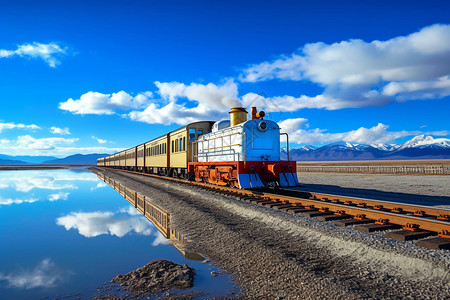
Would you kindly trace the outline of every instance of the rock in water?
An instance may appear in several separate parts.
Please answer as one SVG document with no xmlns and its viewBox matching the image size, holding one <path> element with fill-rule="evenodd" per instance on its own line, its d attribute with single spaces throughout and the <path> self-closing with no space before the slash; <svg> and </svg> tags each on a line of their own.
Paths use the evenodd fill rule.
<svg viewBox="0 0 450 300">
<path fill-rule="evenodd" d="M 194 274 L 194 270 L 185 264 L 181 265 L 165 260 L 155 260 L 138 269 L 132 271 L 125 275 L 120 275 L 115 276 L 112 282 L 117 283 L 124 287 L 127 290 L 140 295 L 148 295 L 162 292 L 172 288 L 183 289 L 191 288 L 193 286 Z"/>
</svg>

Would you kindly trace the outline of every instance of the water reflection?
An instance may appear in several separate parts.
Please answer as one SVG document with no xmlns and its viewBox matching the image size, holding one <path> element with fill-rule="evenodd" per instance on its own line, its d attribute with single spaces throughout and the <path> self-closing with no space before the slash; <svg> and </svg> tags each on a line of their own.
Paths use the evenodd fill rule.
<svg viewBox="0 0 450 300">
<path fill-rule="evenodd" d="M 13 272 L 7 275 L 1 274 L 0 272 L 0 281 L 6 281 L 9 287 L 28 289 L 34 289 L 32 288 L 42 287 L 47 288 L 56 286 L 59 282 L 63 281 L 64 275 L 65 272 L 56 267 L 55 263 L 50 259 L 48 258 L 43 260 L 34 268 L 30 270 L 26 270 L 26 269 Z"/>
<path fill-rule="evenodd" d="M 74 229 L 78 231 L 78 233 L 88 238 L 106 234 L 122 237 L 129 233 L 134 231 L 135 233 L 143 235 L 150 235 L 152 231 L 151 227 L 147 220 L 140 216 L 132 215 L 122 210 L 117 212 L 102 211 L 90 212 L 72 212 L 65 216 L 56 219 L 57 224 L 65 227 L 66 230 Z"/>
<path fill-rule="evenodd" d="M 166 244 L 170 242 L 185 258 L 192 260 L 203 260 L 204 257 L 187 249 L 190 242 L 179 232 L 174 227 L 170 222 L 170 214 L 162 208 L 154 203 L 152 203 L 149 199 L 121 183 L 99 172 L 96 176 L 112 187 L 127 200 L 155 226 L 159 231 L 152 245 L 155 246 L 162 244 Z"/>
<path fill-rule="evenodd" d="M 27 176 L 23 176 L 23 171 L 4 171 L 0 172 L 0 189 L 13 188 L 18 192 L 29 192 L 35 189 L 55 190 L 72 189 L 77 189 L 76 185 L 73 184 L 74 181 L 89 181 L 96 182 L 97 180 L 90 172 L 85 170 L 77 172 L 70 171 L 68 170 L 60 172 L 49 172 L 49 170 L 40 170 L 38 171 L 34 170 L 32 171 L 28 171 Z"/>
<path fill-rule="evenodd" d="M 150 212 L 147 206 L 145 218 L 134 206 L 127 205 L 118 194 L 89 170 L 63 170 L 0 171 L 0 300 L 40 299 L 87 299 L 97 294 L 96 288 L 107 282 L 117 274 L 123 274 L 138 268 L 155 259 L 167 259 L 180 264 L 189 263 L 197 272 L 194 290 L 207 292 L 211 297 L 224 295 L 233 285 L 228 277 L 210 277 L 212 265 L 187 260 L 190 254 L 185 252 L 182 247 L 177 247 L 185 256 L 180 255 L 176 248 L 164 244 L 183 240 L 172 228 L 166 227 L 167 235 L 162 234 L 147 219 Z M 155 211 L 154 218 L 163 216 Z"/>
</svg>

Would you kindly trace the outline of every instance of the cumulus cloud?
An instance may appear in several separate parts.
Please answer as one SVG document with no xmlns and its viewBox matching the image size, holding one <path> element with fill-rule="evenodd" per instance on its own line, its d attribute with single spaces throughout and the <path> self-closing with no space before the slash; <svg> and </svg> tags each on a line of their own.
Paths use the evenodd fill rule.
<svg viewBox="0 0 450 300">
<path fill-rule="evenodd" d="M 54 262 L 50 259 L 44 259 L 34 268 L 30 270 L 22 270 L 5 275 L 0 272 L 0 281 L 6 281 L 9 287 L 24 289 L 31 289 L 41 287 L 47 288 L 56 286 L 59 282 L 63 281 L 64 276 L 62 272 L 58 270 Z"/>
<path fill-rule="evenodd" d="M 430 99 L 446 97 L 450 95 L 450 64 L 444 63 L 450 60 L 450 25 L 436 24 L 425 28 L 409 35 L 397 37 L 386 41 L 377 41 L 367 42 L 357 39 L 336 43 L 329 45 L 322 42 L 307 44 L 296 53 L 288 56 L 283 56 L 273 61 L 253 65 L 244 70 L 240 76 L 240 80 L 246 82 L 254 82 L 274 79 L 299 81 L 307 80 L 324 87 L 324 93 L 311 97 L 302 94 L 298 97 L 285 96 L 268 99 L 261 99 L 272 104 L 268 107 L 282 111 L 292 111 L 304 108 L 323 108 L 332 110 L 349 107 L 381 106 L 394 101 L 403 101 L 411 99 Z"/>
<path fill-rule="evenodd" d="M 48 197 L 49 201 L 54 202 L 52 201 L 63 200 L 67 200 L 69 195 L 69 193 L 67 192 L 58 192 L 60 193 L 50 194 Z"/>
<path fill-rule="evenodd" d="M 0 134 L 3 130 L 8 129 L 28 129 L 33 130 L 40 129 L 40 127 L 36 125 L 33 124 L 29 125 L 22 124 L 8 123 L 0 123 Z"/>
<path fill-rule="evenodd" d="M 238 87 L 234 80 L 230 79 L 222 84 L 217 85 L 212 83 L 205 84 L 192 83 L 188 85 L 178 82 L 154 82 L 158 89 L 158 93 L 162 98 L 169 102 L 162 105 L 158 103 L 152 103 L 142 111 L 133 111 L 128 114 L 129 119 L 152 124 L 164 124 L 166 125 L 174 123 L 182 125 L 192 122 L 203 120 L 216 120 L 225 117 L 230 107 L 241 106 L 238 96 Z M 189 106 L 185 103 L 188 99 Z"/>
<path fill-rule="evenodd" d="M 61 157 L 76 154 L 109 153 L 114 153 L 123 150 L 123 148 L 112 148 L 95 146 L 93 147 L 78 147 L 72 146 L 80 139 L 76 138 L 62 138 L 58 137 L 44 138 L 35 138 L 29 135 L 19 136 L 15 139 L 0 139 L 0 153 L 14 156 L 19 155 L 47 155 Z"/>
<path fill-rule="evenodd" d="M 96 140 L 99 144 L 104 144 L 108 142 L 109 141 L 93 136 L 92 135 L 92 139 Z"/>
<path fill-rule="evenodd" d="M 345 142 L 351 142 L 361 144 L 385 144 L 394 142 L 398 138 L 423 134 L 443 136 L 450 134 L 448 131 L 425 132 L 421 131 L 389 131 L 389 126 L 384 124 L 380 123 L 370 128 L 361 127 L 355 130 L 338 133 L 330 133 L 323 129 L 316 128 L 310 129 L 307 122 L 309 120 L 302 118 L 295 119 L 288 119 L 278 122 L 283 131 L 288 133 L 292 143 L 299 144 L 321 144 L 344 141 Z"/>
<path fill-rule="evenodd" d="M 116 114 L 115 110 L 128 110 L 141 108 L 147 104 L 149 100 L 154 95 L 150 92 L 146 92 L 133 96 L 123 91 L 120 91 L 116 93 L 106 94 L 91 91 L 81 95 L 80 99 L 75 100 L 71 98 L 64 102 L 60 102 L 58 106 L 60 110 L 66 110 L 74 114 L 88 114 L 107 115 Z"/>
<path fill-rule="evenodd" d="M 69 99 L 58 104 L 60 109 L 69 111 L 75 114 L 91 114 L 106 115 L 117 114 L 119 110 L 126 111 L 122 116 L 137 121 L 153 124 L 162 124 L 167 125 L 175 123 L 182 124 L 202 120 L 212 120 L 223 117 L 226 117 L 230 107 L 241 106 L 238 96 L 238 87 L 234 80 L 230 79 L 220 84 L 207 83 L 209 84 L 190 83 L 189 85 L 178 82 L 162 82 L 156 81 L 155 85 L 157 89 L 156 94 L 161 97 L 155 99 L 152 92 L 147 92 L 134 97 L 123 91 L 113 94 L 104 94 L 96 92 L 89 92 L 81 96 L 78 100 Z"/>
<path fill-rule="evenodd" d="M 50 128 L 50 132 L 54 134 L 66 135 L 70 135 L 70 132 L 68 128 L 60 128 L 53 126 Z"/>
<path fill-rule="evenodd" d="M 191 101 L 195 101 L 200 104 L 218 109 L 229 109 L 230 107 L 237 106 L 240 104 L 238 100 L 236 100 L 238 95 L 238 88 L 236 83 L 231 78 L 224 83 L 220 85 L 218 85 L 211 83 L 205 84 L 192 83 L 188 86 L 183 83 L 175 82 L 168 82 L 162 83 L 156 80 L 155 84 L 158 88 L 158 92 L 164 99 L 168 99 L 171 101 L 175 101 L 181 97 L 186 98 Z"/>
<path fill-rule="evenodd" d="M 145 217 L 132 215 L 121 212 L 98 211 L 96 212 L 72 212 L 65 216 L 56 219 L 56 223 L 59 225 L 64 226 L 66 230 L 74 229 L 78 231 L 78 233 L 86 237 L 94 237 L 105 234 L 114 235 L 118 237 L 122 237 L 129 233 L 134 231 L 135 233 L 143 235 L 150 235 L 152 230 L 150 223 Z"/>
<path fill-rule="evenodd" d="M 18 199 L 6 198 L 0 197 L 0 205 L 7 205 L 16 204 L 29 203 L 33 203 L 38 201 L 40 200 L 36 198 Z"/>
<path fill-rule="evenodd" d="M 32 43 L 18 45 L 16 50 L 12 50 L 0 49 L 0 58 L 8 58 L 16 56 L 27 58 L 32 58 L 34 59 L 39 58 L 45 61 L 50 67 L 54 68 L 61 63 L 60 58 L 67 54 L 67 47 L 61 47 L 58 43 L 54 42 L 46 44 L 34 42 Z"/>
</svg>

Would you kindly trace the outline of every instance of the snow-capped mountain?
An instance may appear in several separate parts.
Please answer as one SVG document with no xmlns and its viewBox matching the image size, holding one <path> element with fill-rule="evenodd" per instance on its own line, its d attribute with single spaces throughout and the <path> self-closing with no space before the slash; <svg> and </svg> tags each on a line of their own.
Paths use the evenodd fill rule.
<svg viewBox="0 0 450 300">
<path fill-rule="evenodd" d="M 387 151 L 392 151 L 397 149 L 402 146 L 401 145 L 395 144 L 370 144 L 371 147 L 382 150 Z"/>
<path fill-rule="evenodd" d="M 399 151 L 400 149 L 411 148 L 423 148 L 431 146 L 434 146 L 446 148 L 450 148 L 450 139 L 442 138 L 438 138 L 436 139 L 431 136 L 421 135 L 419 135 L 406 142 L 399 147 Z"/>
<path fill-rule="evenodd" d="M 310 145 L 306 145 L 304 146 L 303 146 L 299 149 L 302 149 L 308 151 L 314 150 L 318 148 L 317 147 Z"/>
<path fill-rule="evenodd" d="M 434 138 L 431 136 L 420 135 L 413 138 L 402 144 L 374 144 L 370 145 L 341 142 L 334 143 L 317 148 L 309 145 L 296 149 L 290 149 L 290 159 L 295 160 L 311 161 L 336 160 L 355 160 L 402 159 L 450 159 L 450 139 L 442 138 Z M 286 157 L 286 149 L 282 153 L 282 158 Z"/>
</svg>

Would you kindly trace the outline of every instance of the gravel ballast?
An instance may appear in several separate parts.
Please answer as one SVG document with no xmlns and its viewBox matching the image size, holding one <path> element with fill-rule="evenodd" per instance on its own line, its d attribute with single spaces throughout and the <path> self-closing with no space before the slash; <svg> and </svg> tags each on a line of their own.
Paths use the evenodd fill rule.
<svg viewBox="0 0 450 300">
<path fill-rule="evenodd" d="M 243 291 L 242 298 L 331 299 L 368 299 L 405 298 L 442 299 L 450 296 L 450 251 L 434 251 L 418 247 L 412 242 L 397 242 L 384 237 L 383 233 L 373 234 L 365 234 L 350 228 L 337 227 L 331 223 L 287 214 L 194 188 L 186 185 L 134 174 L 107 170 L 102 172 L 141 194 L 171 213 L 171 221 L 178 230 L 192 241 L 191 250 L 203 255 L 223 270 L 232 274 Z"/>
</svg>

